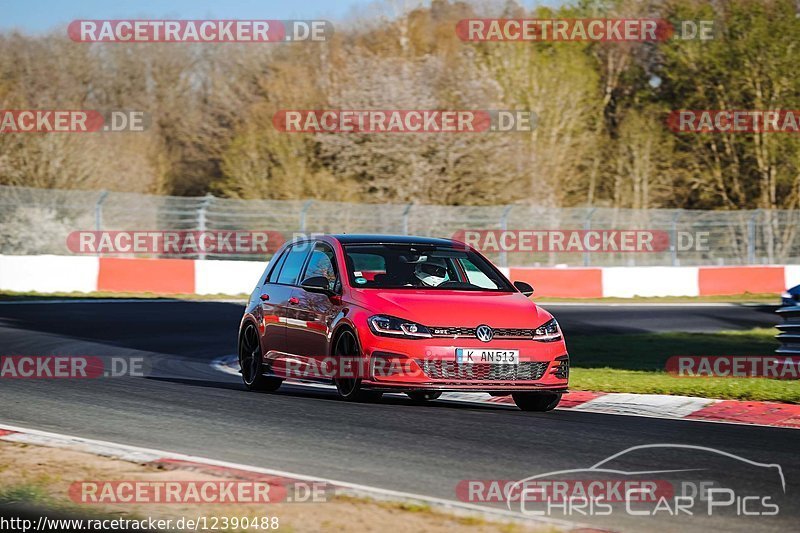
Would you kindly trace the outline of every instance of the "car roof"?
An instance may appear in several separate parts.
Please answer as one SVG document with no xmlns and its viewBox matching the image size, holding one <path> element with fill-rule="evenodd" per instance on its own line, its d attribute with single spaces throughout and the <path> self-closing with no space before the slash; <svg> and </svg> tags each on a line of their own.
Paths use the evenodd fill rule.
<svg viewBox="0 0 800 533">
<path fill-rule="evenodd" d="M 405 244 L 434 245 L 451 247 L 455 245 L 456 241 L 440 238 L 400 235 L 364 234 L 335 234 L 329 236 L 339 241 L 342 244 Z"/>
</svg>

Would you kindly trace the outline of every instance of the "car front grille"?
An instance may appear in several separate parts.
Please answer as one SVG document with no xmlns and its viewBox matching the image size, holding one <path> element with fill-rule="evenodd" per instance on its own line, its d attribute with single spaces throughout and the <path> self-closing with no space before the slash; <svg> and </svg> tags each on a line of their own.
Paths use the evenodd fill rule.
<svg viewBox="0 0 800 533">
<path fill-rule="evenodd" d="M 475 337 L 477 328 L 463 327 L 429 327 L 433 337 Z M 516 338 L 520 339 L 525 338 L 531 339 L 535 333 L 535 329 L 517 328 L 493 328 L 494 338 Z"/>
<path fill-rule="evenodd" d="M 427 376 L 433 379 L 451 379 L 461 381 L 477 380 L 500 381 L 527 381 L 538 380 L 542 377 L 548 366 L 549 362 L 521 362 L 517 365 L 504 365 L 473 363 L 469 364 L 458 364 L 454 361 L 432 360 L 417 360 L 417 362 Z"/>
</svg>

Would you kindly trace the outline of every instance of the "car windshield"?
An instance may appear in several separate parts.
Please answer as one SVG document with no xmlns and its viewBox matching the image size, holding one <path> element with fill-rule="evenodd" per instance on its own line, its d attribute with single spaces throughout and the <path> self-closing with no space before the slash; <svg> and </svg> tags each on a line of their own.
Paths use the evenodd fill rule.
<svg viewBox="0 0 800 533">
<path fill-rule="evenodd" d="M 485 259 L 474 252 L 457 248 L 427 245 L 405 244 L 351 244 L 344 246 L 348 275 L 352 286 L 362 288 L 402 288 L 444 290 L 501 291 L 507 292 L 515 290 Z"/>
</svg>

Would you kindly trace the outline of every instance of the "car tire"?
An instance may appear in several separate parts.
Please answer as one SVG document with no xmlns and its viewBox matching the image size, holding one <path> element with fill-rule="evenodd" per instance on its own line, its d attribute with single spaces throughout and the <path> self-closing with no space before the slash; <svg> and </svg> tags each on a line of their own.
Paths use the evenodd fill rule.
<svg viewBox="0 0 800 533">
<path fill-rule="evenodd" d="M 433 401 L 439 398 L 442 394 L 441 392 L 433 391 L 409 391 L 405 394 L 415 403 L 424 403 L 428 402 Z"/>
<path fill-rule="evenodd" d="M 281 385 L 283 380 L 273 376 L 265 376 L 260 343 L 257 330 L 254 324 L 248 323 L 243 330 L 239 340 L 238 357 L 243 381 L 248 390 L 270 392 L 276 391 Z"/>
<path fill-rule="evenodd" d="M 381 398 L 383 393 L 365 390 L 361 386 L 361 378 L 348 378 L 338 377 L 333 380 L 340 398 L 347 401 L 358 402 L 367 402 L 376 401 Z M 358 357 L 360 353 L 359 345 L 354 333 L 346 329 L 337 336 L 334 346 L 334 356 L 339 357 Z"/>
<path fill-rule="evenodd" d="M 524 411 L 544 412 L 552 410 L 559 404 L 562 394 L 560 393 L 538 392 L 517 392 L 512 394 L 514 401 L 518 408 Z"/>
</svg>

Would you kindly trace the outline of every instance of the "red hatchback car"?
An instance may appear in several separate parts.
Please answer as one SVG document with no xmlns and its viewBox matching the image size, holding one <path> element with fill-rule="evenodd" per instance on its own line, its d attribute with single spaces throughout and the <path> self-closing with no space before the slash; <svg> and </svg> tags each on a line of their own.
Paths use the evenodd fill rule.
<svg viewBox="0 0 800 533">
<path fill-rule="evenodd" d="M 510 283 L 503 274 L 478 252 L 460 242 L 443 239 L 403 236 L 365 235 L 331 235 L 287 244 L 275 254 L 251 295 L 240 325 L 238 344 L 239 361 L 244 383 L 250 390 L 276 390 L 285 379 L 333 382 L 342 398 L 349 400 L 378 399 L 383 392 L 402 392 L 418 403 L 433 400 L 445 391 L 484 392 L 497 396 L 512 395 L 517 407 L 529 411 L 547 411 L 556 407 L 568 386 L 569 358 L 560 327 L 552 315 L 528 300 L 534 289 L 524 282 Z"/>
</svg>

